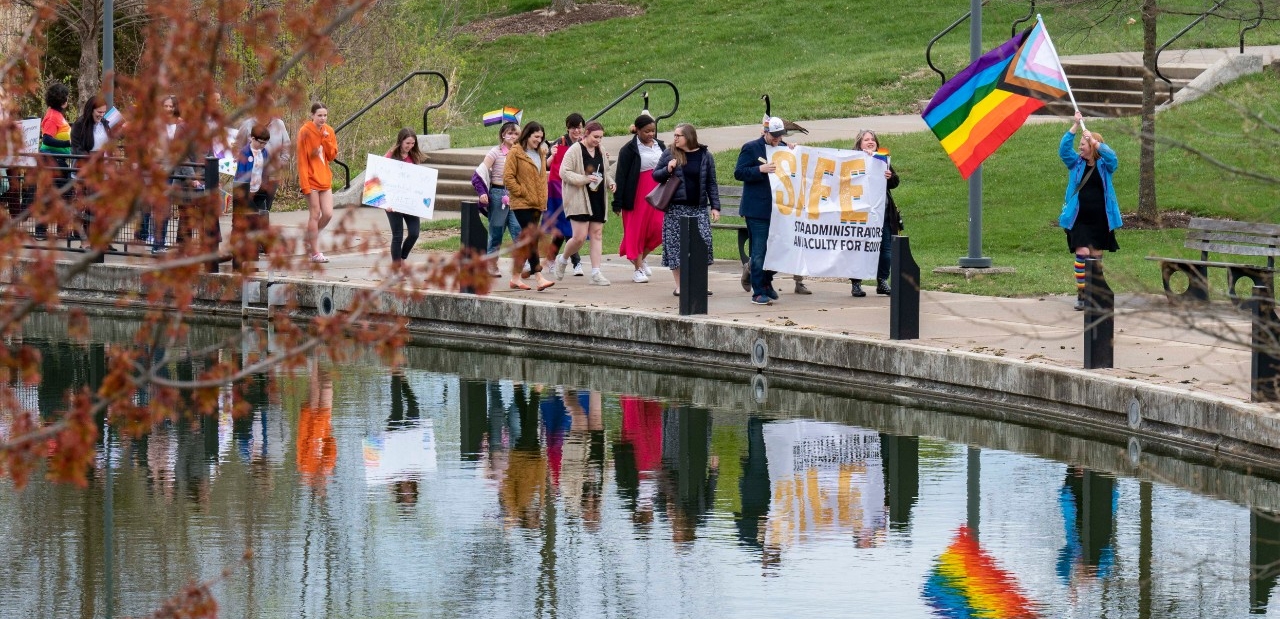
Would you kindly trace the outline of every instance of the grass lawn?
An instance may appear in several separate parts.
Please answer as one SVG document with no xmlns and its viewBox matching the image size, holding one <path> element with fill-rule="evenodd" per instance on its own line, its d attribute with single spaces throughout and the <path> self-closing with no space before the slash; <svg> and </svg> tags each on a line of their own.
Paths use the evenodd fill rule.
<svg viewBox="0 0 1280 619">
<path fill-rule="evenodd" d="M 667 123 L 690 122 L 697 126 L 728 126 L 757 122 L 764 110 L 760 94 L 770 93 L 775 114 L 794 120 L 915 112 L 937 89 L 940 79 L 925 63 L 924 52 L 930 38 L 967 12 L 967 3 L 924 0 L 891 5 L 833 0 L 817 0 L 793 7 L 728 0 L 645 0 L 644 15 L 576 26 L 544 36 L 508 36 L 483 44 L 464 35 L 458 41 L 469 61 L 457 77 L 461 90 L 483 78 L 483 85 L 472 101 L 471 123 L 448 129 L 457 147 L 492 143 L 494 131 L 480 126 L 481 113 L 507 104 L 523 108 L 525 118 L 559 129 L 566 114 L 576 110 L 590 116 L 643 78 L 669 79 L 681 90 L 678 113 Z M 1141 49 L 1141 28 L 1125 22 L 1138 14 L 1121 12 L 1087 33 L 1078 30 L 1081 19 L 1055 14 L 1052 6 L 1039 7 L 1062 55 Z M 994 0 L 983 10 L 984 49 L 990 49 L 1009 38 L 1012 23 L 1028 13 L 1028 3 Z M 1229 47 L 1237 43 L 1239 22 L 1211 18 L 1180 39 L 1176 48 Z M 939 41 L 933 52 L 933 62 L 950 76 L 968 64 L 968 24 L 964 24 Z M 465 15 L 518 13 L 545 3 L 460 0 Z M 615 134 L 627 127 L 642 107 L 637 95 L 602 118 L 607 131 Z M 1249 34 L 1249 44 L 1280 43 L 1280 25 L 1270 21 Z M 671 109 L 673 101 L 669 87 L 652 86 L 651 110 L 659 114 Z M 1170 14 L 1158 22 L 1161 41 L 1182 29 L 1192 18 Z M 1202 11 L 1206 3 L 1194 0 L 1162 0 L 1161 9 Z M 427 17 L 434 10 L 423 4 Z"/>
</svg>

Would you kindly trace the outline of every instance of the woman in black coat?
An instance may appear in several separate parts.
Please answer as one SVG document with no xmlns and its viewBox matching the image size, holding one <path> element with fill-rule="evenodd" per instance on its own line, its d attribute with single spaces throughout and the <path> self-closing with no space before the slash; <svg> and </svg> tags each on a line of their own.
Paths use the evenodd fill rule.
<svg viewBox="0 0 1280 619">
<path fill-rule="evenodd" d="M 106 148 L 109 142 L 109 124 L 105 118 L 107 107 L 102 98 L 96 95 L 87 100 L 80 115 L 71 127 L 71 147 L 74 155 L 86 155 Z"/>
<path fill-rule="evenodd" d="M 692 125 L 680 124 L 675 128 L 672 147 L 664 152 L 652 174 L 653 179 L 661 183 L 673 177 L 681 180 L 665 213 L 663 228 L 663 266 L 670 268 L 678 287 L 681 248 L 680 243 L 679 224 L 681 216 L 695 218 L 699 233 L 707 248 L 707 264 L 713 263 L 712 242 L 710 224 L 719 220 L 721 208 L 714 160 L 709 150 L 698 142 L 696 131 Z M 679 297 L 679 288 L 673 293 Z"/>
</svg>

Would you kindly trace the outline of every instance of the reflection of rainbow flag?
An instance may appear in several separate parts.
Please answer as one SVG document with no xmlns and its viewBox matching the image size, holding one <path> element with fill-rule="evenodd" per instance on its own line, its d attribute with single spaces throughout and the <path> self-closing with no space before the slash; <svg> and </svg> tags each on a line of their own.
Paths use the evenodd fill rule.
<svg viewBox="0 0 1280 619">
<path fill-rule="evenodd" d="M 484 126 L 489 126 L 509 122 L 520 123 L 522 115 L 522 109 L 507 106 L 484 114 L 483 121 Z"/>
<path fill-rule="evenodd" d="M 961 526 L 953 542 L 939 558 L 923 588 L 924 597 L 938 616 L 950 619 L 971 618 L 1008 619 L 1037 617 L 1036 605 L 1024 596 L 1013 576 L 998 567 L 993 558 L 984 552 L 965 526 Z"/>
<path fill-rule="evenodd" d="M 377 207 L 383 207 L 386 200 L 386 195 L 379 177 L 372 176 L 365 180 L 362 196 L 362 204 Z"/>
</svg>

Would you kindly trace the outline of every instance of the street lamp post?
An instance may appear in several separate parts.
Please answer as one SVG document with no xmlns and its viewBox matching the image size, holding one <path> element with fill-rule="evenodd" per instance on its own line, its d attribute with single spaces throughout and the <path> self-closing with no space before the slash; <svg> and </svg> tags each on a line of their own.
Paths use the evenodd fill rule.
<svg viewBox="0 0 1280 619">
<path fill-rule="evenodd" d="M 980 164 L 969 177 L 969 219 L 968 256 L 959 259 L 958 266 L 966 268 L 988 268 L 992 266 L 991 258 L 982 256 L 982 167 Z M 971 0 L 970 23 L 970 34 L 971 38 L 970 49 L 971 63 L 976 63 L 982 55 L 982 0 Z"/>
</svg>

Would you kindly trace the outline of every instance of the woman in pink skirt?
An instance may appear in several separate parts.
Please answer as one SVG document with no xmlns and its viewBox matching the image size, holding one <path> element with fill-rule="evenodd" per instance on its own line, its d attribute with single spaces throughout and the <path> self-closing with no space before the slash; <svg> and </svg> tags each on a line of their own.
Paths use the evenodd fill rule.
<svg viewBox="0 0 1280 619">
<path fill-rule="evenodd" d="M 622 215 L 623 233 L 619 254 L 632 262 L 635 268 L 633 283 L 648 283 L 651 271 L 646 262 L 648 255 L 662 243 L 663 212 L 653 208 L 645 198 L 657 185 L 651 174 L 666 146 L 656 138 L 656 121 L 648 115 L 641 115 L 635 121 L 633 132 L 636 136 L 620 149 L 616 177 L 618 186 L 614 196 L 612 209 Z"/>
</svg>

